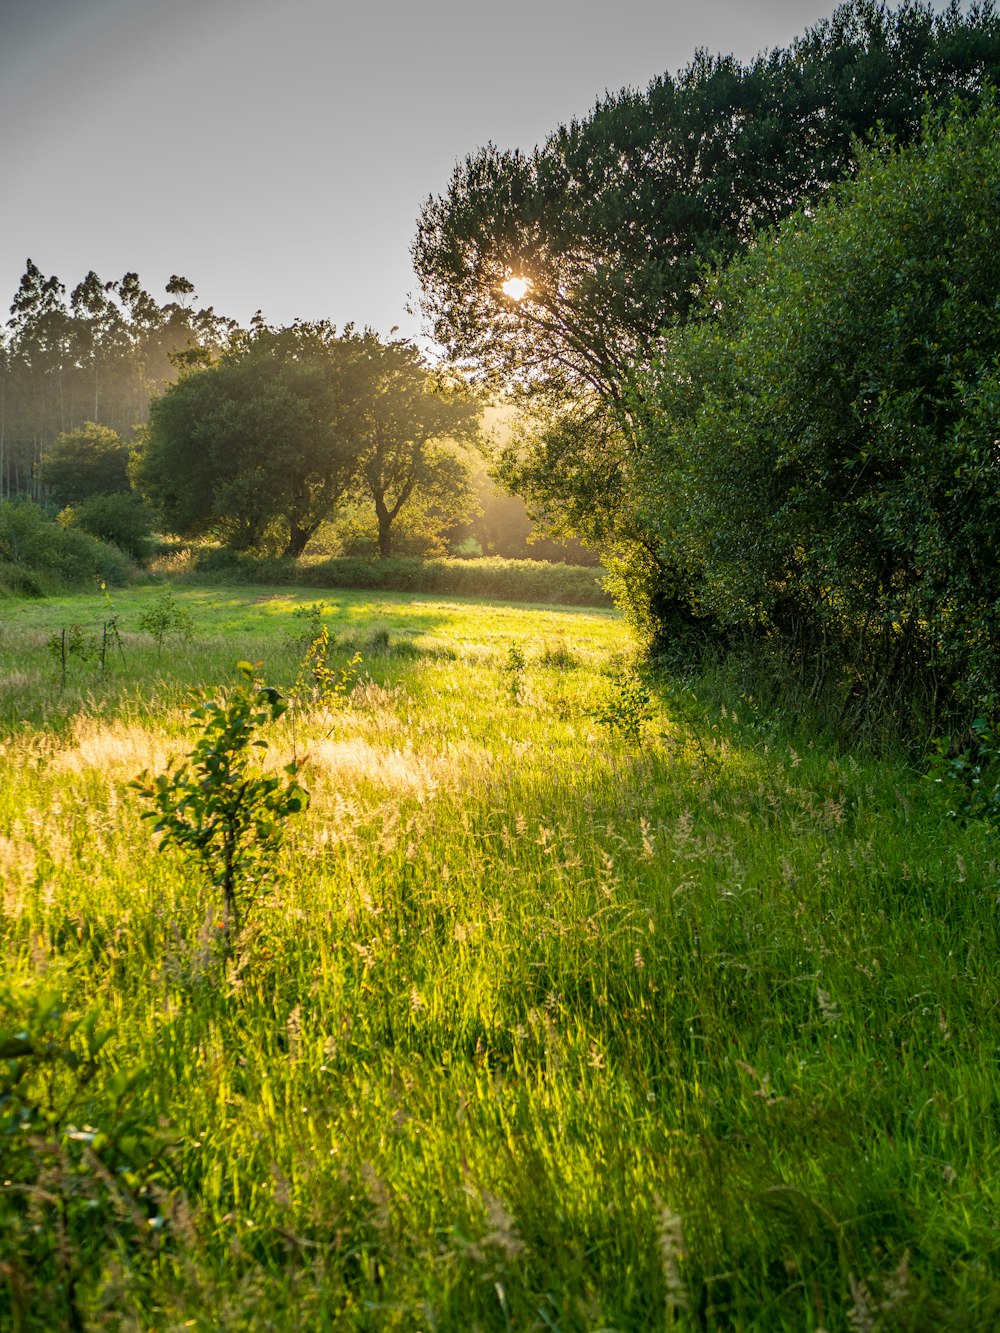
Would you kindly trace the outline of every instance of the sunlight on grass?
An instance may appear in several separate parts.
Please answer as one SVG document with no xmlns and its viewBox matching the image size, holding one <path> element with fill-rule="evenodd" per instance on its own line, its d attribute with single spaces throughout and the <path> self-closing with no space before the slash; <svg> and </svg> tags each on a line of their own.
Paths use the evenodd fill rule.
<svg viewBox="0 0 1000 1333">
<path fill-rule="evenodd" d="M 1000 1158 L 992 1129 L 1000 1099 L 995 1063 L 996 852 L 983 835 L 944 820 L 935 791 L 900 763 L 862 761 L 783 728 L 748 701 L 695 697 L 689 683 L 652 679 L 631 738 L 614 724 L 634 654 L 620 621 L 608 615 L 340 593 L 327 616 L 335 667 L 362 653 L 361 674 L 347 695 L 323 702 L 301 668 L 304 596 L 178 588 L 196 631 L 181 655 L 128 631 L 156 590 L 131 589 L 120 597 L 127 657 L 102 674 L 91 659 L 61 683 L 44 650 L 46 632 L 101 614 L 97 598 L 13 607 L 0 643 L 0 669 L 17 682 L 2 732 L 5 779 L 0 806 L 1 943 L 8 985 L 64 995 L 69 1020 L 90 1013 L 110 1037 L 66 1124 L 73 1135 L 132 1121 L 155 1129 L 113 1140 L 116 1196 L 83 1156 L 78 1174 L 59 1175 L 79 1141 L 68 1136 L 36 1161 L 26 1139 L 6 1166 L 83 1210 L 66 1254 L 90 1255 L 88 1236 L 115 1258 L 79 1269 L 93 1328 L 112 1310 L 136 1310 L 137 1326 L 181 1327 L 211 1309 L 214 1329 L 257 1328 L 263 1302 L 275 1328 L 647 1328 L 671 1318 L 678 1328 L 851 1329 L 866 1299 L 888 1328 L 939 1327 L 952 1310 L 1000 1311 L 993 1266 Z M 303 757 L 312 807 L 289 827 L 274 876 L 253 900 L 241 952 L 221 960 L 214 890 L 176 851 L 158 853 L 127 781 L 191 748 L 190 689 L 225 689 L 238 655 L 262 661 L 269 681 L 302 694 L 269 734 L 268 766 Z M 7 1257 L 25 1291 L 57 1270 L 38 1265 L 30 1228 Z M 156 1224 L 137 1238 L 122 1218 L 129 1201 Z M 16 1094 L 49 1086 L 43 1067 Z"/>
<path fill-rule="evenodd" d="M 130 777 L 139 769 L 149 767 L 160 769 L 165 765 L 172 751 L 164 742 L 162 729 L 134 722 L 108 722 L 99 717 L 83 715 L 75 718 L 72 724 L 69 744 L 53 758 L 53 767 L 58 771 L 81 773 L 93 769 Z"/>
</svg>

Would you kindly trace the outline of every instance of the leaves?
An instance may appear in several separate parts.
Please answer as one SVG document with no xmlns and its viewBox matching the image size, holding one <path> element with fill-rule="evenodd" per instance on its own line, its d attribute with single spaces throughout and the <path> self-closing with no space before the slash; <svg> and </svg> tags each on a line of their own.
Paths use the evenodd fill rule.
<svg viewBox="0 0 1000 1333">
<path fill-rule="evenodd" d="M 970 700 L 995 688 L 1000 516 L 996 501 L 1000 237 L 995 199 L 1000 188 L 1000 112 L 989 98 L 977 115 L 928 120 L 925 142 L 895 154 L 873 149 L 862 154 L 857 179 L 834 190 L 827 201 L 794 217 L 740 261 L 706 279 L 695 320 L 663 337 L 659 356 L 639 380 L 635 461 L 639 517 L 663 563 L 689 571 L 689 596 L 726 626 L 764 633 L 843 690 L 845 714 L 882 693 L 904 716 L 916 692 L 954 692 Z"/>
<path fill-rule="evenodd" d="M 280 718 L 289 706 L 277 689 L 257 680 L 255 666 L 244 661 L 236 664 L 243 683 L 219 702 L 199 696 L 190 718 L 201 732 L 185 761 L 152 778 L 144 772 L 131 785 L 152 807 L 142 813 L 161 837 L 161 849 L 173 845 L 200 863 L 214 886 L 222 891 L 228 932 L 237 930 L 250 905 L 245 901 L 273 870 L 273 862 L 282 839 L 287 818 L 307 808 L 309 796 L 296 779 L 301 766 L 296 760 L 284 767 L 285 778 L 256 770 L 250 763 L 253 750 L 266 751 L 269 745 L 258 734 L 260 728 Z"/>
</svg>

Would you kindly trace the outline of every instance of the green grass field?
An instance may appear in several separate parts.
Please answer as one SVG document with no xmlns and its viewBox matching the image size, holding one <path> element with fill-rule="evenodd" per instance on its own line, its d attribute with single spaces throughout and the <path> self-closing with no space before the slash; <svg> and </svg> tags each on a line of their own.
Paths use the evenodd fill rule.
<svg viewBox="0 0 1000 1333">
<path fill-rule="evenodd" d="M 289 821 L 275 881 L 257 900 L 233 959 L 218 949 L 218 903 L 200 870 L 174 850 L 159 852 L 131 780 L 190 748 L 188 689 L 229 687 L 243 658 L 283 690 L 294 686 L 309 624 L 300 611 L 325 594 L 225 587 L 173 590 L 194 621 L 193 638 L 157 646 L 134 628 L 159 591 L 148 586 L 114 594 L 0 604 L 2 943 L 5 979 L 0 998 L 0 1328 L 19 1330 L 761 1330 L 990 1330 L 1000 1325 L 997 853 L 984 831 L 947 820 L 943 794 L 901 761 L 861 759 L 786 730 L 747 699 L 694 698 L 688 682 L 651 681 L 652 715 L 623 730 L 635 649 L 614 613 L 367 593 L 324 595 L 337 663 L 361 653 L 361 678 L 340 706 L 304 699 L 269 730 L 268 766 L 304 756 L 311 808 Z M 86 640 L 117 613 L 123 651 L 67 660 L 65 684 L 47 641 L 77 623 Z"/>
</svg>

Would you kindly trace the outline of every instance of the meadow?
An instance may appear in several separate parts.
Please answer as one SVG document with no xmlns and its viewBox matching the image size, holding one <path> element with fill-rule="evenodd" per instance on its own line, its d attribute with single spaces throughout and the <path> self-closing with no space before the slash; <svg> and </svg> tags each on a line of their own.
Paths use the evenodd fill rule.
<svg viewBox="0 0 1000 1333">
<path fill-rule="evenodd" d="M 948 819 L 947 796 L 910 757 L 849 754 L 710 681 L 645 675 L 616 613 L 399 594 L 205 585 L 172 588 L 193 632 L 156 641 L 135 627 L 163 592 L 155 587 L 0 604 L 0 869 L 2 876 L 0 1030 L 0 1328 L 19 1330 L 648 1330 L 985 1330 L 1000 1326 L 997 851 L 985 828 Z M 288 820 L 274 880 L 263 885 L 231 956 L 218 946 L 219 901 L 197 865 L 157 843 L 131 780 L 162 771 L 192 745 L 190 689 L 221 697 L 242 658 L 296 701 L 264 734 L 270 770 L 299 758 L 311 806 Z M 317 698 L 300 666 L 317 624 L 329 627 L 335 665 L 361 659 L 341 696 Z M 74 626 L 87 655 L 60 660 L 49 645 Z"/>
</svg>

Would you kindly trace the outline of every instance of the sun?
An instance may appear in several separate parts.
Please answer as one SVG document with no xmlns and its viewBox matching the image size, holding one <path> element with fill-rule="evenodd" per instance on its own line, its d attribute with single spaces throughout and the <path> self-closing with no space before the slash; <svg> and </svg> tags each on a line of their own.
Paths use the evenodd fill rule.
<svg viewBox="0 0 1000 1333">
<path fill-rule="evenodd" d="M 521 301 L 525 296 L 528 290 L 530 284 L 525 278 L 512 276 L 503 283 L 501 289 L 506 296 L 516 302 Z"/>
</svg>

